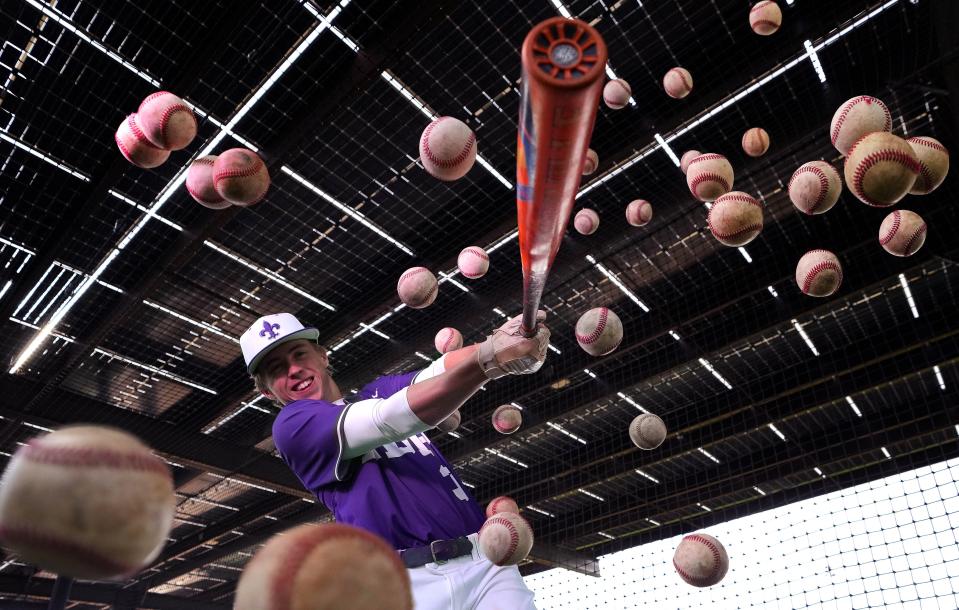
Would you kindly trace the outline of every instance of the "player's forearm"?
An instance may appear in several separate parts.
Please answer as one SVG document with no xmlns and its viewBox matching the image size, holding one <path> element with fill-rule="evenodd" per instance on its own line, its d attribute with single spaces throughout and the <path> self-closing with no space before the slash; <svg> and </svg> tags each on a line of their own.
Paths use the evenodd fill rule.
<svg viewBox="0 0 959 610">
<path fill-rule="evenodd" d="M 449 353 L 444 357 L 446 370 L 442 374 L 411 385 L 408 390 L 407 397 L 410 408 L 416 416 L 426 424 L 433 426 L 444 420 L 454 411 L 464 404 L 488 379 L 477 362 L 475 355 L 476 346 L 471 346 Z"/>
</svg>

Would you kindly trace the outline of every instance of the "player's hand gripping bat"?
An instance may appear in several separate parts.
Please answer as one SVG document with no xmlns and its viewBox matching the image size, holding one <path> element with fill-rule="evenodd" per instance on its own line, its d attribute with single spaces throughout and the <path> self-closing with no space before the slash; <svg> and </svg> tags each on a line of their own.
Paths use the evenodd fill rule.
<svg viewBox="0 0 959 610">
<path fill-rule="evenodd" d="M 548 275 L 568 222 L 580 181 L 590 138 L 595 122 L 607 59 L 607 50 L 603 40 L 594 28 L 580 20 L 557 17 L 538 23 L 527 36 L 522 47 L 522 86 L 517 147 L 517 203 L 519 238 L 524 283 L 523 332 L 527 337 L 535 333 L 536 315 Z"/>
</svg>

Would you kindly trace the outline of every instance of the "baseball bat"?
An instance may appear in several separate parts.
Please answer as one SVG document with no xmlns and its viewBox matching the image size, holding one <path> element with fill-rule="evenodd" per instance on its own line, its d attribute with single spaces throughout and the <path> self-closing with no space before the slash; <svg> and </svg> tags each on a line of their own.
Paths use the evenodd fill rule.
<svg viewBox="0 0 959 610">
<path fill-rule="evenodd" d="M 602 91 L 607 52 L 605 42 L 594 28 L 580 20 L 555 17 L 536 24 L 525 38 L 521 53 L 522 61 L 521 96 L 517 143 L 517 207 L 519 239 L 523 276 L 523 300 L 522 327 L 525 336 L 535 334 L 536 317 L 548 275 L 567 225 L 579 185 Z"/>
</svg>

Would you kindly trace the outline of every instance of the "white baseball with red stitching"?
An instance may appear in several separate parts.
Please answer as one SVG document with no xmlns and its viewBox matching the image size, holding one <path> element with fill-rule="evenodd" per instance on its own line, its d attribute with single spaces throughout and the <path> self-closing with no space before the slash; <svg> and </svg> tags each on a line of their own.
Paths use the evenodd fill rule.
<svg viewBox="0 0 959 610">
<path fill-rule="evenodd" d="M 438 291 L 438 282 L 434 274 L 428 269 L 424 267 L 414 267 L 405 271 L 400 277 L 397 284 L 397 293 L 401 301 L 410 308 L 421 309 L 430 305 L 435 301 Z"/>
<path fill-rule="evenodd" d="M 147 140 L 138 124 L 136 114 L 131 114 L 122 121 L 115 134 L 115 141 L 123 156 L 131 163 L 141 168 L 148 169 L 157 167 L 163 164 L 170 156 L 170 151 L 158 148 Z"/>
<path fill-rule="evenodd" d="M 733 169 L 727 158 L 722 155 L 713 153 L 704 153 L 691 160 L 687 168 L 686 178 L 691 194 L 699 200 L 705 202 L 710 202 L 731 190 L 734 183 L 734 174 Z"/>
<path fill-rule="evenodd" d="M 270 176 L 266 166 L 258 154 L 245 148 L 234 148 L 223 152 L 215 159 L 213 167 L 213 182 L 216 192 L 225 200 L 231 203 L 242 207 L 251 206 L 260 202 L 265 196 L 270 186 Z"/>
<path fill-rule="evenodd" d="M 751 157 L 759 157 L 763 155 L 768 151 L 770 144 L 770 139 L 767 131 L 760 127 L 754 127 L 747 130 L 742 136 L 741 145 L 745 153 Z"/>
<path fill-rule="evenodd" d="M 631 89 L 628 83 L 622 79 L 615 79 L 608 82 L 605 86 L 603 92 L 603 99 L 606 105 L 611 109 L 622 109 L 627 105 L 631 96 Z"/>
<path fill-rule="evenodd" d="M 168 150 L 180 150 L 189 145 L 197 134 L 197 121 L 191 108 L 179 97 L 169 92 L 161 91 L 150 95 L 141 102 L 137 112 L 141 128 L 148 140 L 156 146 Z"/>
<path fill-rule="evenodd" d="M 637 227 L 646 225 L 651 221 L 653 214 L 653 210 L 652 205 L 646 200 L 640 198 L 629 203 L 626 209 L 626 217 L 629 224 Z"/>
<path fill-rule="evenodd" d="M 598 154 L 591 148 L 587 150 L 582 173 L 584 175 L 589 175 L 595 172 L 598 167 Z"/>
<path fill-rule="evenodd" d="M 188 170 L 185 182 L 185 187 L 193 199 L 205 207 L 212 209 L 224 209 L 232 205 L 217 193 L 213 183 L 213 168 L 217 155 L 208 155 L 196 159 L 192 162 Z"/>
<path fill-rule="evenodd" d="M 681 171 L 685 174 L 687 173 L 688 167 L 691 161 L 697 157 L 700 156 L 701 152 L 697 150 L 687 150 L 682 156 L 680 161 L 680 165 Z"/>
<path fill-rule="evenodd" d="M 707 587 L 719 583 L 727 573 L 729 566 L 729 558 L 724 546 L 714 537 L 706 534 L 698 533 L 685 536 L 675 550 L 673 561 L 674 568 L 683 580 L 689 584 L 698 587 Z"/>
<path fill-rule="evenodd" d="M 599 223 L 599 215 L 592 209 L 585 208 L 576 213 L 574 220 L 574 228 L 581 234 L 586 235 L 590 235 L 598 229 Z"/>
<path fill-rule="evenodd" d="M 811 161 L 800 166 L 793 174 L 788 184 L 788 191 L 790 200 L 796 208 L 808 215 L 822 214 L 831 209 L 839 199 L 842 189 L 842 180 L 838 171 L 829 163 L 822 161 Z"/>
<path fill-rule="evenodd" d="M 463 345 L 463 336 L 457 329 L 450 327 L 446 327 L 439 330 L 435 337 L 434 342 L 435 347 L 440 354 L 445 354 L 455 350 L 460 349 Z"/>
<path fill-rule="evenodd" d="M 515 565 L 521 562 L 528 556 L 533 544 L 533 533 L 527 521 L 517 514 L 509 512 L 499 512 L 486 520 L 479 532 L 478 539 L 481 552 L 493 563 L 498 566 Z"/>
<path fill-rule="evenodd" d="M 795 276 L 797 285 L 804 294 L 817 297 L 826 297 L 835 293 L 841 285 L 843 276 L 841 264 L 835 254 L 827 250 L 817 249 L 808 252 L 801 257 L 797 264 Z"/>
<path fill-rule="evenodd" d="M 429 174 L 443 181 L 453 181 L 463 177 L 474 165 L 477 152 L 476 134 L 464 123 L 454 117 L 442 116 L 433 121 L 424 129 L 419 142 L 420 159 L 424 167 Z"/>
<path fill-rule="evenodd" d="M 709 228 L 714 237 L 723 244 L 732 247 L 744 246 L 756 238 L 763 229 L 763 206 L 758 200 L 746 193 L 738 191 L 732 191 L 718 197 L 710 208 L 707 218 Z"/>
<path fill-rule="evenodd" d="M 643 413 L 634 418 L 629 427 L 629 435 L 632 441 L 638 448 L 646 450 L 651 450 L 656 448 L 662 444 L 665 439 L 667 432 L 666 427 L 662 419 L 653 414 Z"/>
<path fill-rule="evenodd" d="M 923 245 L 926 239 L 927 225 L 920 215 L 908 210 L 896 210 L 886 216 L 880 226 L 878 239 L 880 244 L 887 252 L 896 256 L 904 257 L 914 255 Z"/>
<path fill-rule="evenodd" d="M 522 425 L 522 411 L 514 405 L 510 404 L 505 404 L 496 408 L 491 417 L 491 422 L 494 428 L 502 434 L 511 434 L 517 431 Z"/>
<path fill-rule="evenodd" d="M 33 439 L 19 448 L 11 459 L 0 483 L 0 542 L 23 560 L 64 576 L 98 579 L 131 576 L 155 558 L 162 549 L 172 525 L 175 507 L 172 477 L 166 464 L 135 437 L 119 430 L 95 426 L 76 426 L 64 428 Z"/>
<path fill-rule="evenodd" d="M 777 32 L 782 22 L 782 13 L 780 7 L 773 0 L 762 0 L 754 5 L 751 9 L 749 15 L 749 21 L 751 29 L 756 33 L 763 36 L 767 36 Z"/>
<path fill-rule="evenodd" d="M 454 432 L 459 426 L 462 418 L 460 410 L 458 408 L 444 420 L 435 427 L 442 432 Z"/>
<path fill-rule="evenodd" d="M 575 329 L 575 335 L 577 342 L 584 351 L 594 356 L 607 355 L 616 349 L 622 341 L 623 335 L 623 328 L 621 320 L 616 313 L 605 307 L 598 307 L 589 310 L 578 319 Z"/>
<path fill-rule="evenodd" d="M 890 131 L 892 127 L 892 117 L 888 108 L 880 99 L 865 95 L 861 95 L 849 99 L 836 110 L 830 124 L 830 140 L 835 148 L 843 155 L 847 155 L 851 147 L 861 138 L 867 134 L 880 131 Z"/>
<path fill-rule="evenodd" d="M 490 501 L 487 506 L 485 512 L 487 519 L 498 513 L 505 512 L 519 514 L 520 510 L 515 500 L 507 496 L 499 496 Z"/>
<path fill-rule="evenodd" d="M 681 67 L 673 67 L 663 76 L 663 87 L 666 93 L 671 97 L 675 99 L 680 99 L 686 97 L 691 91 L 693 87 L 693 80 L 689 71 Z"/>
<path fill-rule="evenodd" d="M 489 257 L 486 251 L 482 248 L 475 246 L 469 246 L 461 251 L 458 256 L 457 261 L 458 270 L 463 276 L 469 279 L 477 279 L 483 277 L 487 272 L 489 268 Z"/>
<path fill-rule="evenodd" d="M 949 152 L 938 140 L 930 137 L 921 136 L 912 137 L 907 140 L 916 155 L 920 165 L 919 174 L 913 187 L 910 191 L 911 194 L 923 195 L 930 193 L 940 186 L 948 174 L 949 166 Z"/>
<path fill-rule="evenodd" d="M 886 207 L 894 205 L 906 195 L 914 185 L 920 172 L 920 164 L 910 144 L 898 136 L 885 132 L 874 132 L 864 136 L 852 146 L 845 161 L 844 174 L 847 186 L 858 199 L 868 205 L 876 207 Z"/>
</svg>

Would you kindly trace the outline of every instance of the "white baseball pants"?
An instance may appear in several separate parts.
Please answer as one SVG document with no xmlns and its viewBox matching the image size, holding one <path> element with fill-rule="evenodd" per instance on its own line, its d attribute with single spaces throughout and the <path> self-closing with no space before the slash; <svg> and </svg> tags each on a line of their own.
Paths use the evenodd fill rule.
<svg viewBox="0 0 959 610">
<path fill-rule="evenodd" d="M 470 534 L 469 538 L 474 545 L 472 556 L 465 556 L 451 560 L 443 564 L 431 563 L 421 567 L 408 570 L 411 580 L 414 603 L 414 610 L 536 610 L 533 602 L 534 594 L 525 584 L 516 566 L 498 567 L 481 554 L 477 540 L 477 534 Z"/>
</svg>

